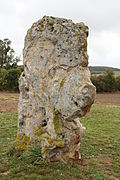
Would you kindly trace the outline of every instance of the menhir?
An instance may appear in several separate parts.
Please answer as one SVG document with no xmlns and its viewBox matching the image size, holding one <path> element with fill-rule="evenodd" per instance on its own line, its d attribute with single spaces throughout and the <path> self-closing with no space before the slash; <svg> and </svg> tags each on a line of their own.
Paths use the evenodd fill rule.
<svg viewBox="0 0 120 180">
<path fill-rule="evenodd" d="M 28 31 L 25 40 L 25 45 L 23 53 L 24 61 L 24 71 L 21 75 L 19 82 L 20 96 L 18 108 L 18 127 L 16 149 L 29 150 L 35 146 L 39 147 L 41 150 L 42 157 L 51 160 L 81 159 L 80 148 L 81 141 L 85 133 L 85 129 L 80 122 L 80 117 L 84 116 L 89 110 L 94 101 L 95 95 L 95 88 L 90 80 L 90 73 L 88 69 L 87 41 L 88 31 L 88 27 L 83 23 L 74 23 L 70 20 L 59 18 L 44 16 L 42 19 L 32 25 L 32 26 Z"/>
</svg>

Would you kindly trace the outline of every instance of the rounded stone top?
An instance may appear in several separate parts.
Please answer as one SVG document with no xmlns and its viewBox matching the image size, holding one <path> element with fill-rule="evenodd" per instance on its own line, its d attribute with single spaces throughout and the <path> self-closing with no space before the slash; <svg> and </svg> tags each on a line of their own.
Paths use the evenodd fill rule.
<svg viewBox="0 0 120 180">
<path fill-rule="evenodd" d="M 49 43 L 51 47 L 54 46 L 57 58 L 60 64 L 63 65 L 70 66 L 74 66 L 79 65 L 83 67 L 87 67 L 88 65 L 87 45 L 88 28 L 83 22 L 79 23 L 73 23 L 72 20 L 71 20 L 49 16 L 44 16 L 44 17 L 32 25 L 32 26 L 28 31 L 25 39 L 24 58 L 26 54 L 26 53 L 31 46 L 34 46 L 35 43 L 39 41 L 39 47 L 43 47 L 44 42 L 51 42 Z M 59 60 L 60 55 L 61 57 L 61 61 L 59 61 Z"/>
<path fill-rule="evenodd" d="M 79 33 L 80 35 L 86 33 L 87 37 L 88 35 L 88 26 L 86 26 L 83 22 L 77 23 L 73 23 L 72 20 L 70 20 L 62 18 L 55 17 L 49 16 L 44 16 L 43 18 L 34 23 L 33 23 L 32 27 L 28 30 L 27 35 L 27 39 L 32 39 L 38 35 L 38 36 L 41 35 L 45 35 L 45 32 L 55 36 L 56 35 L 58 36 L 65 33 L 66 34 L 72 33 L 75 37 L 76 34 L 78 37 Z"/>
</svg>

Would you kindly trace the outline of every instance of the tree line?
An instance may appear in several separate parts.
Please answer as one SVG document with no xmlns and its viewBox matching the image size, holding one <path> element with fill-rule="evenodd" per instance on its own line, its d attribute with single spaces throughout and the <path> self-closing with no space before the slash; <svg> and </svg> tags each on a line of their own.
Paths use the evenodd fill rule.
<svg viewBox="0 0 120 180">
<path fill-rule="evenodd" d="M 11 46 L 11 42 L 10 40 L 6 38 L 6 39 L 0 40 L 0 91 L 19 91 L 18 85 L 18 81 L 21 73 L 23 70 L 23 66 L 18 66 L 18 62 L 20 61 L 20 57 L 16 56 L 15 58 L 15 52 Z M 96 86 L 97 93 L 98 92 L 111 92 L 120 91 L 120 75 L 115 77 L 114 73 L 112 69 L 108 69 L 104 70 L 103 74 L 99 75 L 92 75 L 91 78 L 92 83 Z"/>
<path fill-rule="evenodd" d="M 120 91 L 120 74 L 119 76 L 115 76 L 114 71 L 113 73 L 112 69 L 108 69 L 104 71 L 102 75 L 92 75 L 91 78 L 92 83 L 96 86 L 96 91 L 99 92 L 113 92 Z"/>
<path fill-rule="evenodd" d="M 16 56 L 15 57 L 15 52 L 13 48 L 11 46 L 11 41 L 8 39 L 6 38 L 2 40 L 0 38 L 0 91 L 18 91 L 18 80 L 22 71 L 23 71 L 23 68 L 18 66 L 18 62 L 20 61 L 20 57 Z"/>
</svg>

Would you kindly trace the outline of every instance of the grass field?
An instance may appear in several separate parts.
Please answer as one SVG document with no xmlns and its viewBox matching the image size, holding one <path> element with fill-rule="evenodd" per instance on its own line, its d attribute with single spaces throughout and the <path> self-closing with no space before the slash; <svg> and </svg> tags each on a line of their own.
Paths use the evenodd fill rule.
<svg viewBox="0 0 120 180">
<path fill-rule="evenodd" d="M 12 147 L 16 137 L 17 127 L 17 115 L 16 106 L 14 109 L 13 104 L 16 105 L 18 101 L 18 95 L 14 94 L 0 94 L 0 101 L 8 104 L 3 107 L 1 102 L 0 124 L 0 179 L 28 179 L 33 180 L 37 179 L 56 180 L 92 180 L 120 180 L 120 106 L 116 105 L 109 105 L 97 103 L 93 105 L 90 112 L 81 120 L 83 124 L 86 128 L 86 135 L 82 143 L 81 151 L 82 159 L 80 163 L 70 162 L 66 163 L 56 162 L 51 162 L 43 161 L 40 156 L 39 148 L 33 149 L 28 153 L 19 153 L 13 154 Z M 8 109 L 7 105 L 13 107 Z"/>
</svg>

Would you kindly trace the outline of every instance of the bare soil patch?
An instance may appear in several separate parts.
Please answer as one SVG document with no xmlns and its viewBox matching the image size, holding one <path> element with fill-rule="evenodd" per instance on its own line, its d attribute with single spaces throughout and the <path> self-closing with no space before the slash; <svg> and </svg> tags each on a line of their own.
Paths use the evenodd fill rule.
<svg viewBox="0 0 120 180">
<path fill-rule="evenodd" d="M 5 112 L 13 111 L 17 111 L 18 102 L 16 101 L 6 101 L 8 100 L 2 101 L 0 99 L 0 113 Z"/>
<path fill-rule="evenodd" d="M 113 164 L 112 163 L 110 157 L 106 155 L 102 154 L 101 153 L 98 159 L 101 163 L 106 164 L 106 166 Z"/>
<path fill-rule="evenodd" d="M 19 97 L 19 93 L 14 93 L 4 92 L 0 92 L 0 113 L 2 112 L 17 111 Z M 120 93 L 100 93 L 102 94 L 98 93 L 100 94 L 96 94 L 96 98 L 95 102 L 98 103 L 105 104 L 120 105 Z"/>
<path fill-rule="evenodd" d="M 95 102 L 98 103 L 105 104 L 120 105 L 120 93 L 100 93 L 96 95 L 96 99 Z"/>
<path fill-rule="evenodd" d="M 12 93 L 4 92 L 0 92 L 0 113 L 5 112 L 13 111 L 17 111 L 18 101 L 19 97 L 19 93 Z"/>
</svg>

